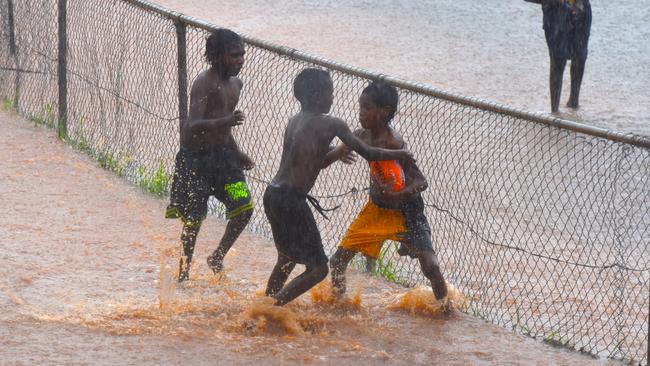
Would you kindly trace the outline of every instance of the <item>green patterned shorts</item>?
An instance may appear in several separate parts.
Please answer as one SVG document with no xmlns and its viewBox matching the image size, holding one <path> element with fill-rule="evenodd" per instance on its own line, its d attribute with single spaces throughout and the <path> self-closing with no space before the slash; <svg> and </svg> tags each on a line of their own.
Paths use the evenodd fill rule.
<svg viewBox="0 0 650 366">
<path fill-rule="evenodd" d="M 253 209 L 253 200 L 244 176 L 242 169 L 227 166 L 210 169 L 205 169 L 205 164 L 201 164 L 200 157 L 182 150 L 177 155 L 174 177 L 171 192 L 170 203 L 165 214 L 166 218 L 180 218 L 186 223 L 192 223 L 199 224 L 207 216 L 207 205 L 209 197 L 213 196 L 226 206 L 226 218 L 229 219 Z"/>
</svg>

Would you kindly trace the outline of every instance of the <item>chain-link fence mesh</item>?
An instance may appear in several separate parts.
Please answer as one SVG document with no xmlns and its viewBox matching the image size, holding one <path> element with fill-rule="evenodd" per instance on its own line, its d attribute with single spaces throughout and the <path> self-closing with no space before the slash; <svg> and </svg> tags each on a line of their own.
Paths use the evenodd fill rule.
<svg viewBox="0 0 650 366">
<path fill-rule="evenodd" d="M 434 241 L 446 277 L 471 299 L 469 313 L 531 336 L 595 354 L 647 365 L 649 291 L 650 153 L 647 143 L 627 143 L 545 124 L 524 113 L 506 113 L 418 90 L 417 85 L 399 83 L 400 106 L 392 125 L 400 131 L 429 181 L 429 189 L 423 193 Z M 202 55 L 211 26 L 134 0 L 69 0 L 67 6 L 67 126 L 69 142 L 95 157 L 101 165 L 155 193 L 166 194 L 179 141 L 179 64 L 185 57 L 189 84 L 207 65 Z M 247 37 L 246 62 L 241 77 L 245 85 L 239 106 L 248 116 L 245 124 L 234 129 L 238 144 L 255 160 L 257 167 L 247 175 L 257 203 L 279 164 L 284 126 L 299 107 L 292 94 L 292 79 L 306 66 L 330 68 L 335 85 L 335 101 L 332 113 L 358 127 L 358 98 L 371 73 L 309 57 Z M 5 104 L 36 122 L 55 126 L 57 122 L 57 7 L 54 1 L 0 0 L 0 92 Z M 323 172 L 312 192 L 325 207 L 342 206 L 326 221 L 317 216 L 326 250 L 331 254 L 349 224 L 367 200 L 368 173 L 366 164 L 360 161 L 353 165 L 336 164 Z M 416 261 L 399 257 L 392 242 L 381 255 L 382 274 L 406 285 L 426 282 Z M 270 238 L 270 228 L 259 204 L 248 229 Z M 186 37 L 186 49 L 178 48 L 178 30 Z M 223 215 L 223 208 L 213 201 L 214 211 Z"/>
</svg>

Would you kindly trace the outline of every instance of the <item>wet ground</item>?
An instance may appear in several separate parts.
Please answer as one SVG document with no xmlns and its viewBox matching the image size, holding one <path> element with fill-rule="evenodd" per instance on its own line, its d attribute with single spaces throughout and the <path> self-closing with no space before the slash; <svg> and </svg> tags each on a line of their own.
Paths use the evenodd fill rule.
<svg viewBox="0 0 650 366">
<path fill-rule="evenodd" d="M 162 218 L 166 202 L 143 193 L 57 140 L 52 132 L 4 111 L 0 115 L 0 196 L 6 211 L 0 219 L 0 357 L 3 364 L 198 364 L 438 364 L 606 364 L 611 363 L 541 343 L 459 312 L 448 315 L 427 313 L 427 297 L 420 296 L 421 303 L 409 311 L 393 306 L 407 289 L 361 274 L 353 274 L 350 287 L 353 298 L 342 304 L 330 304 L 324 291 L 307 294 L 285 308 L 271 307 L 260 294 L 276 256 L 271 242 L 245 233 L 226 259 L 226 277 L 217 280 L 203 264 L 222 232 L 224 224 L 210 217 L 198 240 L 195 268 L 190 283 L 176 286 L 174 277 L 180 223 Z"/>
<path fill-rule="evenodd" d="M 274 2 L 255 0 L 227 0 L 216 3 L 209 0 L 152 0 L 166 7 L 249 35 L 320 55 L 332 60 L 428 84 L 435 87 L 534 111 L 549 112 L 550 108 L 548 85 L 549 59 L 542 26 L 541 6 L 520 0 L 495 1 L 487 2 L 471 0 L 442 1 L 424 0 L 331 1 L 293 0 Z M 650 79 L 647 67 L 650 56 L 650 27 L 647 22 L 650 12 L 650 6 L 646 0 L 633 0 L 624 2 L 592 1 L 593 20 L 586 71 L 582 85 L 581 106 L 578 112 L 564 107 L 569 94 L 569 67 L 565 71 L 561 107 L 561 117 L 601 127 L 650 136 L 650 107 L 647 89 Z"/>
</svg>

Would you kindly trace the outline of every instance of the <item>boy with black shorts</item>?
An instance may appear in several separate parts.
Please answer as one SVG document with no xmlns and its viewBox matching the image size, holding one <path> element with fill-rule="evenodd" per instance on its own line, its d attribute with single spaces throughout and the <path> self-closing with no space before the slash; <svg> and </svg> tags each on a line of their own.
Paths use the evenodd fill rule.
<svg viewBox="0 0 650 366">
<path fill-rule="evenodd" d="M 355 151 L 368 160 L 411 159 L 410 154 L 404 150 L 390 150 L 370 147 L 354 136 L 345 122 L 338 118 L 327 115 L 333 102 L 333 83 L 328 71 L 309 68 L 299 73 L 294 82 L 294 95 L 301 105 L 301 111 L 290 119 L 284 134 L 282 155 L 279 170 L 264 193 L 264 210 L 270 222 L 276 248 L 278 252 L 277 262 L 269 279 L 265 295 L 274 297 L 277 305 L 284 305 L 307 291 L 326 277 L 328 272 L 327 259 L 316 222 L 307 202 L 311 203 L 322 215 L 324 210 L 313 197 L 308 195 L 316 180 L 321 169 L 344 156 L 347 151 L 340 149 L 329 149 L 330 143 L 336 136 L 350 149 Z M 297 263 L 304 264 L 306 271 L 285 285 L 289 275 Z"/>
<path fill-rule="evenodd" d="M 424 212 L 424 203 L 420 193 L 427 188 L 426 179 L 412 160 L 401 162 L 394 160 L 370 162 L 370 176 L 371 180 L 370 199 L 348 229 L 339 247 L 330 260 L 332 283 L 341 296 L 346 290 L 345 271 L 351 259 L 359 252 L 370 258 L 377 258 L 385 240 L 401 241 L 402 245 L 397 252 L 401 255 L 406 255 L 419 260 L 423 274 L 430 280 L 433 291 L 439 301 L 447 295 L 447 289 L 431 240 L 431 230 Z M 359 99 L 361 129 L 354 132 L 360 139 L 369 145 L 389 149 L 403 149 L 405 145 L 402 137 L 388 125 L 397 110 L 398 94 L 394 87 L 381 82 L 372 82 L 363 91 Z M 341 150 L 346 148 L 342 145 L 335 150 Z"/>
<path fill-rule="evenodd" d="M 183 253 L 179 266 L 179 282 L 188 280 L 195 243 L 202 222 L 207 214 L 207 204 L 210 196 L 214 196 L 226 206 L 226 217 L 229 221 L 218 247 L 207 259 L 208 266 L 217 274 L 222 270 L 224 257 L 249 221 L 253 210 L 253 202 L 242 170 L 253 168 L 253 162 L 246 154 L 240 151 L 231 133 L 232 127 L 241 125 L 245 118 L 241 111 L 235 110 L 244 83 L 237 77 L 244 63 L 244 44 L 239 35 L 227 29 L 218 29 L 207 38 L 205 56 L 211 67 L 198 75 L 191 88 L 189 119 L 181 125 L 180 150 L 177 155 L 170 202 L 166 212 L 166 218 L 180 218 L 183 223 L 181 238 Z"/>
</svg>

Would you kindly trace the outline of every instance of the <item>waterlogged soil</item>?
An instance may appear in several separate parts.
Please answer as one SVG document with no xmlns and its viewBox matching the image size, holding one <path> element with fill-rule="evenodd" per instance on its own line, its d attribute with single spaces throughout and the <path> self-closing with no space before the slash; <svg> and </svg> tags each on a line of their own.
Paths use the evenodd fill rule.
<svg viewBox="0 0 650 366">
<path fill-rule="evenodd" d="M 196 262 L 189 282 L 177 286 L 174 277 L 177 263 L 180 222 L 163 219 L 165 200 L 143 193 L 55 138 L 54 131 L 39 127 L 8 112 L 0 112 L 0 199 L 4 208 L 0 221 L 0 358 L 2 365 L 60 364 L 90 365 L 209 364 L 347 364 L 364 365 L 403 364 L 540 364 L 612 364 L 528 338 L 457 311 L 447 314 L 435 312 L 428 289 L 409 290 L 360 273 L 351 273 L 349 298 L 342 302 L 331 301 L 326 283 L 283 308 L 274 307 L 261 294 L 275 259 L 274 247 L 269 241 L 245 232 L 226 259 L 224 275 L 218 278 L 206 269 L 205 258 L 215 247 L 225 225 L 212 216 L 206 222 L 197 242 Z M 408 292 L 413 304 L 404 306 L 401 296 Z"/>
</svg>

